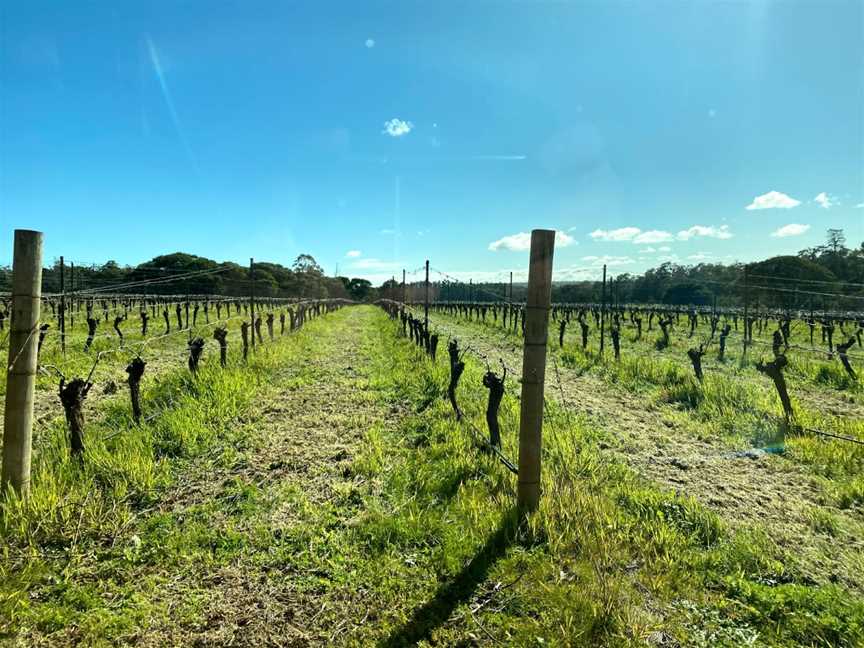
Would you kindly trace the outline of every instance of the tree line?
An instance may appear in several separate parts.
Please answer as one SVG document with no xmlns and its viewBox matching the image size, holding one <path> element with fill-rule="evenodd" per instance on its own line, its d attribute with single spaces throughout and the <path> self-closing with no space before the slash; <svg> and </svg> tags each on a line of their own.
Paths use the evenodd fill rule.
<svg viewBox="0 0 864 648">
<path fill-rule="evenodd" d="M 66 292 L 87 291 L 94 289 L 130 294 L 184 294 L 217 295 L 247 297 L 252 286 L 250 267 L 230 262 L 220 262 L 204 257 L 178 252 L 160 256 L 135 266 L 123 266 L 112 260 L 100 265 L 74 266 L 67 262 L 63 269 L 63 287 Z M 296 297 L 314 299 L 337 298 L 361 300 L 374 297 L 375 291 L 366 279 L 342 277 L 328 277 L 312 255 L 301 253 L 289 267 L 270 262 L 254 262 L 254 293 L 261 297 Z M 59 258 L 50 266 L 43 269 L 43 294 L 56 293 L 61 290 L 61 264 Z M 9 291 L 11 284 L 11 267 L 0 267 L 0 292 Z"/>
<path fill-rule="evenodd" d="M 611 267 L 606 287 L 606 302 L 613 303 L 658 304 L 707 306 L 715 303 L 719 306 L 740 306 L 744 300 L 745 268 L 747 272 L 747 292 L 751 305 L 771 308 L 864 311 L 864 242 L 858 248 L 848 248 L 842 229 L 829 229 L 825 244 L 802 250 L 796 255 L 778 256 L 746 264 L 703 263 L 688 265 L 667 262 L 639 274 L 624 273 L 616 275 Z M 518 303 L 525 301 L 527 286 L 523 283 L 513 283 L 511 297 L 509 284 L 501 282 L 471 284 L 459 281 L 444 281 L 431 285 L 430 296 L 431 300 L 449 301 L 490 302 L 511 300 Z M 599 303 L 603 297 L 602 281 L 593 281 L 559 282 L 553 284 L 552 299 L 554 303 Z M 401 283 L 388 281 L 380 288 L 381 296 L 397 300 L 401 299 Z M 406 290 L 408 301 L 423 300 L 422 284 L 413 283 Z"/>
</svg>

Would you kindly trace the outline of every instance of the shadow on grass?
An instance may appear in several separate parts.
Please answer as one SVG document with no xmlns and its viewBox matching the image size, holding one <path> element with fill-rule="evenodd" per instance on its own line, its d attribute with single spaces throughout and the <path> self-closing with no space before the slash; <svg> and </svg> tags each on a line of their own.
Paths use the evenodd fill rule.
<svg viewBox="0 0 864 648">
<path fill-rule="evenodd" d="M 415 610 L 411 617 L 388 637 L 378 644 L 382 648 L 395 648 L 414 645 L 423 640 L 428 640 L 433 632 L 447 621 L 457 607 L 470 599 L 479 585 L 485 581 L 491 568 L 515 542 L 518 532 L 518 514 L 514 508 L 504 515 L 495 532 L 489 537 L 484 545 L 465 567 L 452 579 L 439 585 L 434 597 L 429 601 Z"/>
</svg>

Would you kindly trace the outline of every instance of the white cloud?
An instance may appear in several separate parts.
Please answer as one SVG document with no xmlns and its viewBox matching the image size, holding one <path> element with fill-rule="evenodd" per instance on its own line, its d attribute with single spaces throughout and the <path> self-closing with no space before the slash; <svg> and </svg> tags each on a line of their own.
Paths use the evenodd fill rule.
<svg viewBox="0 0 864 648">
<path fill-rule="evenodd" d="M 595 240 L 608 241 L 628 241 L 632 240 L 642 232 L 638 227 L 624 227 L 613 230 L 606 230 L 598 229 L 590 233 L 590 237 Z"/>
<path fill-rule="evenodd" d="M 756 210 L 778 208 L 793 208 L 800 205 L 801 201 L 795 199 L 784 193 L 775 191 L 769 191 L 768 193 L 755 197 L 750 205 L 745 208 L 748 210 Z"/>
<path fill-rule="evenodd" d="M 814 202 L 818 203 L 823 209 L 828 209 L 838 204 L 836 197 L 828 195 L 826 192 L 821 192 L 816 196 L 814 198 Z"/>
<path fill-rule="evenodd" d="M 520 232 L 516 234 L 503 237 L 489 244 L 487 248 L 491 251 L 497 251 L 503 249 L 514 251 L 524 251 L 530 249 L 531 234 L 527 232 Z M 561 231 L 556 231 L 555 238 L 555 243 L 556 247 L 566 247 L 570 245 L 577 244 L 573 237 Z"/>
<path fill-rule="evenodd" d="M 671 252 L 672 248 L 669 246 L 661 246 L 663 247 L 659 247 L 658 250 L 660 252 L 667 252 L 665 253 Z"/>
<path fill-rule="evenodd" d="M 669 255 L 659 256 L 657 261 L 663 262 L 679 263 L 679 257 L 673 253 Z"/>
<path fill-rule="evenodd" d="M 712 254 L 704 253 L 700 252 L 700 253 L 689 255 L 686 259 L 693 261 L 703 261 L 712 258 Z"/>
<path fill-rule="evenodd" d="M 674 237 L 668 232 L 657 230 L 650 230 L 641 233 L 632 240 L 636 244 L 653 244 L 671 241 Z"/>
<path fill-rule="evenodd" d="M 394 118 L 384 123 L 385 128 L 381 133 L 394 137 L 400 137 L 409 134 L 414 126 L 412 122 L 398 119 L 399 118 Z"/>
<path fill-rule="evenodd" d="M 361 251 L 357 250 L 348 250 L 350 251 L 346 252 L 345 256 L 349 258 L 356 258 L 361 256 Z"/>
<path fill-rule="evenodd" d="M 677 240 L 686 241 L 692 238 L 703 237 L 714 238 L 724 240 L 732 238 L 733 234 L 729 230 L 728 225 L 723 225 L 719 227 L 711 226 L 694 225 L 686 230 L 679 231 L 677 235 Z"/>
<path fill-rule="evenodd" d="M 588 234 L 592 239 L 607 242 L 623 242 L 630 241 L 636 244 L 652 244 L 670 241 L 674 238 L 671 233 L 659 230 L 651 230 L 643 232 L 640 228 L 631 226 L 612 230 L 606 230 L 598 229 Z"/>
<path fill-rule="evenodd" d="M 376 258 L 361 258 L 350 264 L 351 268 L 362 270 L 398 270 L 404 267 L 405 263 L 397 261 L 390 262 L 381 260 Z"/>
<path fill-rule="evenodd" d="M 589 263 L 594 267 L 601 267 L 605 265 L 608 267 L 614 267 L 632 264 L 635 262 L 630 256 L 583 256 L 581 260 Z"/>
<path fill-rule="evenodd" d="M 374 48 L 375 44 L 376 44 L 374 39 L 370 38 L 368 38 L 365 42 L 365 46 L 368 48 Z"/>
<path fill-rule="evenodd" d="M 657 252 L 658 250 L 652 247 L 648 247 L 638 250 L 639 254 L 651 254 Z"/>
<path fill-rule="evenodd" d="M 812 227 L 808 224 L 796 224 L 792 223 L 781 227 L 771 233 L 771 237 L 778 238 L 782 238 L 801 235 L 807 232 Z"/>
<path fill-rule="evenodd" d="M 855 205 L 855 208 L 864 208 L 864 202 L 863 202 Z"/>
<path fill-rule="evenodd" d="M 398 235 L 398 233 L 396 229 L 388 228 L 387 228 L 379 230 L 381 235 L 389 236 Z"/>
</svg>

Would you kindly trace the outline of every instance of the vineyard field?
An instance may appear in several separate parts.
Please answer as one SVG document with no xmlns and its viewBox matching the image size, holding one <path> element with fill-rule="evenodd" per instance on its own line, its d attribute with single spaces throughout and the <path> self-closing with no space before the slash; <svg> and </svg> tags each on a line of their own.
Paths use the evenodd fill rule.
<svg viewBox="0 0 864 648">
<path fill-rule="evenodd" d="M 498 415 L 505 457 L 518 454 L 520 335 L 501 327 L 431 311 L 430 329 L 463 345 L 465 366 L 457 392 L 463 420 L 457 421 L 447 400 L 448 366 L 443 351 L 433 360 L 404 334 L 401 324 L 376 306 L 349 306 L 312 318 L 300 330 L 266 336 L 244 364 L 239 355 L 237 321 L 229 322 L 229 364 L 221 369 L 215 343 L 209 340 L 196 375 L 186 368 L 188 329 L 146 345 L 148 365 L 142 384 L 143 424 L 130 421 L 127 386 L 105 395 L 105 384 L 120 384 L 135 336 L 130 330 L 125 349 L 106 353 L 93 372 L 93 396 L 85 401 L 87 448 L 83 465 L 69 456 L 54 372 L 40 373 L 33 495 L 2 511 L 1 631 L 29 645 L 128 643 L 139 645 L 249 643 L 283 645 L 537 644 L 633 644 L 687 639 L 690 645 L 853 644 L 862 638 L 861 446 L 800 435 L 777 438 L 779 403 L 763 377 L 740 363 L 733 343 L 725 364 L 706 362 L 705 396 L 695 405 L 675 395 L 673 385 L 689 385 L 688 367 L 673 358 L 686 343 L 679 338 L 661 354 L 644 341 L 639 372 L 622 360 L 581 350 L 581 340 L 565 336 L 563 350 L 550 344 L 544 429 L 543 500 L 527 527 L 520 525 L 512 502 L 516 477 L 476 439 L 486 434 L 484 372 L 506 364 L 509 372 Z M 790 390 L 811 390 L 794 401 L 807 421 L 864 438 L 860 423 L 846 414 L 860 408 L 860 392 L 821 383 L 805 367 L 790 372 Z M 98 338 L 85 356 L 81 331 L 70 334 L 65 365 L 56 342 L 45 341 L 43 361 L 80 375 L 90 370 L 94 354 L 116 348 L 116 339 Z M 645 362 L 667 362 L 672 367 L 652 371 Z M 745 396 L 745 407 L 723 400 Z M 201 337 L 216 324 L 193 329 Z"/>
</svg>

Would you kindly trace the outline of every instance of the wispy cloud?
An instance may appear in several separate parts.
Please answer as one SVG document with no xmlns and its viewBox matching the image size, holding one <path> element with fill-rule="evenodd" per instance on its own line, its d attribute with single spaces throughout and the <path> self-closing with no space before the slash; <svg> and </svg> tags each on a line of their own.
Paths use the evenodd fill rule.
<svg viewBox="0 0 864 648">
<path fill-rule="evenodd" d="M 695 225 L 685 230 L 679 231 L 676 238 L 682 241 L 686 241 L 692 238 L 704 237 L 724 240 L 732 238 L 733 234 L 729 230 L 728 225 L 722 225 L 718 227 L 710 226 Z"/>
<path fill-rule="evenodd" d="M 591 238 L 597 241 L 612 242 L 630 242 L 641 245 L 648 244 L 655 244 L 670 241 L 674 239 L 673 235 L 668 232 L 660 230 L 653 230 L 643 231 L 637 227 L 630 226 L 611 230 L 598 229 L 588 234 Z"/>
<path fill-rule="evenodd" d="M 406 265 L 402 262 L 398 261 L 385 261 L 375 258 L 360 258 L 350 264 L 351 268 L 359 270 L 370 270 L 385 271 L 400 270 Z"/>
<path fill-rule="evenodd" d="M 527 155 L 516 154 L 518 155 L 474 155 L 469 157 L 469 159 L 474 160 L 511 161 L 519 161 L 527 159 Z"/>
<path fill-rule="evenodd" d="M 401 137 L 410 133 L 414 126 L 412 122 L 395 118 L 394 118 L 384 123 L 384 129 L 381 133 L 394 137 Z"/>
<path fill-rule="evenodd" d="M 779 208 L 787 209 L 796 207 L 800 205 L 801 201 L 795 199 L 784 193 L 772 190 L 765 194 L 755 197 L 752 202 L 745 208 L 748 210 L 755 210 Z"/>
<path fill-rule="evenodd" d="M 864 202 L 863 202 L 855 205 L 855 208 L 864 208 Z"/>
<path fill-rule="evenodd" d="M 671 241 L 674 238 L 671 233 L 660 230 L 650 230 L 641 233 L 632 240 L 636 244 L 654 244 Z"/>
<path fill-rule="evenodd" d="M 588 235 L 594 240 L 619 242 L 632 240 L 641 233 L 641 229 L 636 227 L 625 227 L 617 229 L 611 230 L 596 229 Z"/>
<path fill-rule="evenodd" d="M 688 256 L 687 259 L 693 261 L 704 261 L 708 259 L 712 258 L 712 255 L 707 253 L 699 252 L 700 253 L 693 254 Z"/>
<path fill-rule="evenodd" d="M 157 50 L 150 36 L 146 35 L 145 37 L 153 69 L 159 83 L 165 103 L 167 107 L 176 131 L 187 154 L 198 176 L 201 177 L 201 172 L 197 157 L 193 152 L 186 135 L 174 103 L 173 98 L 166 80 L 161 60 Z"/>
<path fill-rule="evenodd" d="M 390 228 L 385 228 L 380 230 L 379 234 L 386 236 L 393 236 L 398 235 L 398 231 L 396 229 Z"/>
<path fill-rule="evenodd" d="M 821 192 L 816 196 L 814 198 L 814 202 L 820 205 L 821 208 L 828 209 L 838 204 L 838 202 L 835 196 L 830 196 L 825 192 Z"/>
<path fill-rule="evenodd" d="M 357 250 L 348 250 L 350 251 L 346 252 L 345 256 L 349 258 L 356 258 L 361 256 L 361 251 Z"/>
<path fill-rule="evenodd" d="M 634 259 L 628 256 L 597 256 L 589 255 L 581 258 L 581 260 L 589 263 L 595 267 L 601 267 L 605 265 L 608 267 L 615 267 L 627 265 L 635 263 Z"/>
<path fill-rule="evenodd" d="M 788 224 L 779 228 L 771 233 L 771 237 L 778 238 L 783 238 L 801 235 L 807 232 L 812 227 L 808 224 L 796 224 Z"/>
<path fill-rule="evenodd" d="M 365 42 L 365 46 L 370 49 L 375 47 L 376 43 L 374 39 L 370 38 L 367 38 Z"/>
<path fill-rule="evenodd" d="M 531 234 L 527 232 L 519 232 L 519 233 L 503 237 L 490 243 L 487 248 L 491 251 L 507 250 L 516 251 L 524 251 L 530 249 Z M 556 247 L 566 247 L 576 243 L 573 237 L 561 231 L 556 231 L 555 238 L 555 243 Z"/>
</svg>

